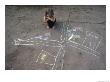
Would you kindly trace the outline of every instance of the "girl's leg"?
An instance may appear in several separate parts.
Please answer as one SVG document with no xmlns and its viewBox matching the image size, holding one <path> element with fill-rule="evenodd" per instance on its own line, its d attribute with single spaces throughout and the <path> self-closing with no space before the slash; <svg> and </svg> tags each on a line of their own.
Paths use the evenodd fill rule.
<svg viewBox="0 0 110 82">
<path fill-rule="evenodd" d="M 48 20 L 47 23 L 49 27 L 49 28 L 53 28 L 54 25 L 56 21 L 56 18 L 55 21 Z"/>
</svg>

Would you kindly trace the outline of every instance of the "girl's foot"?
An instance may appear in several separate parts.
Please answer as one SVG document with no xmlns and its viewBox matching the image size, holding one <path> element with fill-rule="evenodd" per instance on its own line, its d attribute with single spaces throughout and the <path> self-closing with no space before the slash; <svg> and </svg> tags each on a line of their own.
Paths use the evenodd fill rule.
<svg viewBox="0 0 110 82">
<path fill-rule="evenodd" d="M 49 29 L 49 26 L 45 27 Z"/>
</svg>

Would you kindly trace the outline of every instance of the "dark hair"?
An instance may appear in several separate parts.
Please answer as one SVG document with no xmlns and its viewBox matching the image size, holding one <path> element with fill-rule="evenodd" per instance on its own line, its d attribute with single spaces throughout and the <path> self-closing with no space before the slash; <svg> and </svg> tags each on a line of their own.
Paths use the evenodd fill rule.
<svg viewBox="0 0 110 82">
<path fill-rule="evenodd" d="M 49 17 L 53 17 L 54 15 L 53 9 L 49 9 L 45 12 L 45 16 L 49 15 Z"/>
<path fill-rule="evenodd" d="M 45 10 L 45 16 L 49 15 L 48 14 L 47 10 L 46 12 Z"/>
</svg>

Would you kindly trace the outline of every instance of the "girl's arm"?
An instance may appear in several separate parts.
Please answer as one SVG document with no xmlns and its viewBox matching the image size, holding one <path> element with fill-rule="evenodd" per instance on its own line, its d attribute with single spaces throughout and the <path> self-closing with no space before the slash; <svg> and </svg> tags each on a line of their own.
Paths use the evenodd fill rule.
<svg viewBox="0 0 110 82">
<path fill-rule="evenodd" d="M 46 18 L 52 21 L 55 21 L 55 17 L 52 18 L 48 17 Z"/>
<path fill-rule="evenodd" d="M 45 15 L 43 19 L 44 21 L 45 23 L 47 21 Z"/>
</svg>

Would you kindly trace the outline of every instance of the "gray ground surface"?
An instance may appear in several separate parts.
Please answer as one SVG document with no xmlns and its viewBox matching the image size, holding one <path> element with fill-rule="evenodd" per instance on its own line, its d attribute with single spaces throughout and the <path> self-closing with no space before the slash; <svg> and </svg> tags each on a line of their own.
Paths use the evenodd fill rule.
<svg viewBox="0 0 110 82">
<path fill-rule="evenodd" d="M 10 70 L 43 70 L 41 69 L 48 70 L 98 70 L 102 70 L 106 69 L 106 10 L 105 6 L 6 6 L 6 21 L 6 29 L 5 27 L 6 32 L 5 39 L 6 43 L 5 68 L 5 69 Z M 55 16 L 57 20 L 57 21 L 55 25 L 55 29 L 49 29 L 45 28 L 45 24 L 44 26 L 42 20 L 44 13 L 47 8 L 53 8 L 55 12 Z"/>
</svg>

